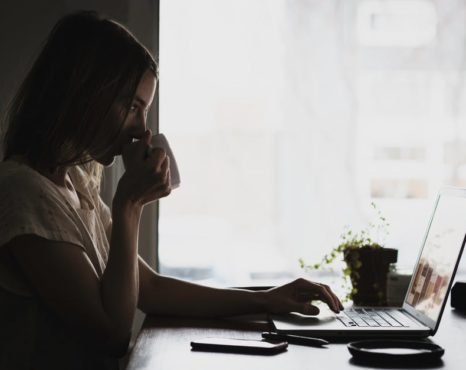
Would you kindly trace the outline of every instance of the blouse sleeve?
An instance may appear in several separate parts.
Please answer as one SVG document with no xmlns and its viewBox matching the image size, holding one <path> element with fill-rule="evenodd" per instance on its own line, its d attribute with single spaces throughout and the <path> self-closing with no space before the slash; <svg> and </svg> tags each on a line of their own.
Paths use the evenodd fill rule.
<svg viewBox="0 0 466 370">
<path fill-rule="evenodd" d="M 75 211 L 69 203 L 65 201 L 61 194 L 44 180 L 35 178 L 18 178 L 14 177 L 0 183 L 0 237 L 0 247 L 6 244 L 14 238 L 21 235 L 35 235 L 49 240 L 67 242 L 78 246 L 84 249 L 82 233 L 75 215 Z"/>
</svg>

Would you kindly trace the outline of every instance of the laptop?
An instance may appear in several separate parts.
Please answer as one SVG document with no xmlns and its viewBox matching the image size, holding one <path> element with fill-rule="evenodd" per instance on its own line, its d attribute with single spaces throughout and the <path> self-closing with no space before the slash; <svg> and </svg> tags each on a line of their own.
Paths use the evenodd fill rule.
<svg viewBox="0 0 466 370">
<path fill-rule="evenodd" d="M 433 212 L 424 237 L 420 253 L 403 304 L 401 308 L 379 307 L 350 307 L 337 314 L 330 311 L 321 310 L 321 314 L 317 316 L 308 316 L 297 313 L 292 313 L 285 315 L 270 315 L 270 319 L 276 332 L 281 333 L 307 336 L 334 337 L 410 337 L 423 338 L 435 334 L 439 326 L 442 315 L 466 241 L 466 189 L 454 188 L 443 188 L 438 195 Z"/>
</svg>

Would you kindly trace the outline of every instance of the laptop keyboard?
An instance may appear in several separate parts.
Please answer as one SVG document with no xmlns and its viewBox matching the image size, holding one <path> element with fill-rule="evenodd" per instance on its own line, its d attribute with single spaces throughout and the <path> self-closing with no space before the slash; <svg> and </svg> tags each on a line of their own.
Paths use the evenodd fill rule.
<svg viewBox="0 0 466 370">
<path fill-rule="evenodd" d="M 397 310 L 393 309 L 386 309 L 388 310 L 381 309 L 359 308 L 347 308 L 336 317 L 347 327 L 409 327 L 411 323 L 409 319 Z"/>
</svg>

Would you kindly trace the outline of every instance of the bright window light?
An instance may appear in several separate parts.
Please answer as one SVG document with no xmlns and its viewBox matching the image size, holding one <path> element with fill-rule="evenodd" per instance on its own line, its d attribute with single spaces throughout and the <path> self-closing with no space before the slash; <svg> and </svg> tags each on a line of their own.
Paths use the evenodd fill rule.
<svg viewBox="0 0 466 370">
<path fill-rule="evenodd" d="M 368 0 L 360 3 L 358 7 L 357 27 L 358 33 L 358 39 L 361 45 L 366 46 L 388 46 L 411 47 L 424 46 L 433 42 L 436 36 L 437 20 L 436 10 L 433 3 L 428 0 Z"/>
<path fill-rule="evenodd" d="M 172 0 L 161 2 L 160 57 L 160 129 L 169 139 L 181 172 L 182 185 L 160 203 L 159 240 L 160 267 L 163 273 L 217 285 L 258 285 L 302 274 L 297 259 L 316 262 L 337 243 L 346 224 L 357 230 L 373 220 L 370 203 L 375 202 L 391 224 L 387 245 L 399 249 L 399 266 L 410 268 L 415 261 L 438 189 L 443 185 L 466 185 L 466 157 L 462 143 L 466 142 L 466 95 L 463 59 L 465 44 L 464 18 L 466 3 L 450 0 L 432 1 L 338 1 L 234 0 Z"/>
</svg>

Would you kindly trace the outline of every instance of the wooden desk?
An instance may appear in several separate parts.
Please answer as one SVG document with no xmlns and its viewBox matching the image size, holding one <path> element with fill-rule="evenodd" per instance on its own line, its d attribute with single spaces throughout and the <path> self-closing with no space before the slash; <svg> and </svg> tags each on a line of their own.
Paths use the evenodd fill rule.
<svg viewBox="0 0 466 370">
<path fill-rule="evenodd" d="M 260 333 L 269 329 L 264 317 L 256 317 L 257 321 L 249 321 L 234 319 L 218 320 L 177 319 L 148 316 L 145 321 L 129 360 L 127 370 L 153 369 L 162 370 L 203 370 L 218 369 L 225 370 L 234 369 L 247 370 L 251 369 L 255 370 L 330 369 L 334 370 L 355 369 L 361 366 L 354 362 L 344 343 L 331 344 L 326 348 L 317 348 L 293 345 L 289 345 L 287 352 L 271 356 L 194 352 L 190 351 L 190 340 L 211 336 L 238 338 L 260 339 Z M 443 368 L 449 370 L 464 370 L 466 366 L 466 314 L 462 314 L 451 309 L 448 302 L 438 333 L 431 339 L 446 349 L 442 362 L 429 368 Z M 378 368 L 371 366 L 362 366 L 366 368 Z"/>
</svg>

